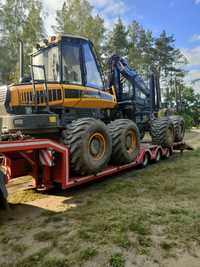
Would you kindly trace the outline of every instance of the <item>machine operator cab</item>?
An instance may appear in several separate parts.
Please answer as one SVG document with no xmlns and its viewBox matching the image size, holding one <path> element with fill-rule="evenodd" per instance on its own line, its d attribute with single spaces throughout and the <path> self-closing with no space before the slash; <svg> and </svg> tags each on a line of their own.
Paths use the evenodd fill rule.
<svg viewBox="0 0 200 267">
<path fill-rule="evenodd" d="M 11 102 L 10 106 L 13 108 L 18 107 L 34 107 L 41 109 L 47 107 L 51 109 L 60 108 L 110 109 L 116 107 L 116 98 L 114 93 L 109 93 L 106 91 L 104 79 L 102 70 L 95 53 L 93 45 L 87 38 L 71 35 L 57 35 L 50 38 L 37 45 L 36 49 L 32 54 L 30 67 L 31 73 L 31 77 L 27 78 L 23 76 L 23 57 L 21 57 L 20 72 L 20 83 L 10 86 L 11 96 Z"/>
<path fill-rule="evenodd" d="M 41 45 L 37 45 L 37 51 L 31 55 L 33 66 L 44 65 L 46 73 L 46 78 L 48 82 L 57 82 L 70 84 L 83 85 L 95 88 L 102 90 L 104 87 L 104 83 L 101 69 L 96 58 L 93 46 L 89 40 L 85 38 L 71 35 L 60 35 L 51 37 L 47 40 Z M 35 67 L 34 70 L 34 77 L 35 81 L 39 81 L 44 79 L 44 75 L 42 69 Z"/>
</svg>

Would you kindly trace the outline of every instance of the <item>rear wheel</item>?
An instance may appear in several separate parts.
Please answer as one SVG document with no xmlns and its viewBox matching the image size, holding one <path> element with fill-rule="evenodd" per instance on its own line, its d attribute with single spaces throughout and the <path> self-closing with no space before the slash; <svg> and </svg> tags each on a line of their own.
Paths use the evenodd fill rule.
<svg viewBox="0 0 200 267">
<path fill-rule="evenodd" d="M 94 174 L 98 172 L 104 168 L 107 164 L 110 159 L 112 148 L 111 139 L 109 135 L 109 132 L 106 126 L 102 121 L 91 118 L 83 118 L 72 122 L 62 133 L 63 141 L 70 149 L 71 167 L 74 173 L 79 175 Z"/>
<path fill-rule="evenodd" d="M 168 147 L 172 145 L 174 141 L 174 128 L 172 123 L 170 119 L 165 117 L 163 118 L 157 119 L 153 121 L 152 122 L 151 127 L 151 131 L 152 143 L 156 145 L 160 145 L 164 147 Z"/>
<path fill-rule="evenodd" d="M 112 156 L 111 158 L 113 163 L 118 164 L 125 164 L 129 163 L 135 159 L 139 152 L 140 148 L 140 136 L 139 131 L 137 126 L 133 121 L 126 119 L 121 119 L 113 121 L 109 124 L 109 128 L 112 139 Z"/>
<path fill-rule="evenodd" d="M 178 116 L 171 116 L 170 118 L 174 126 L 174 140 L 175 142 L 179 142 L 183 140 L 185 133 L 185 122 L 183 118 L 184 117 Z"/>
</svg>

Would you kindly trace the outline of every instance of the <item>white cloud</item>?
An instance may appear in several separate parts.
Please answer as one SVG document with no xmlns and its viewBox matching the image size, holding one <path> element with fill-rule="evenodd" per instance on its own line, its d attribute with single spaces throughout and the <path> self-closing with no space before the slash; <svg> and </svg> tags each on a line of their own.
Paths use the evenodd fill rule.
<svg viewBox="0 0 200 267">
<path fill-rule="evenodd" d="M 192 42 L 199 41 L 200 41 L 200 34 L 194 34 L 191 39 Z"/>
<path fill-rule="evenodd" d="M 124 2 L 120 0 L 121 1 L 109 0 L 89 0 L 89 1 L 95 9 L 101 12 L 105 15 L 107 15 L 112 16 L 110 17 L 124 15 L 127 10 L 127 7 Z"/>
<path fill-rule="evenodd" d="M 124 17 L 124 15 L 130 10 L 130 6 L 128 11 L 128 8 L 123 0 L 88 0 L 90 3 L 94 8 L 94 14 L 98 14 L 104 18 L 105 22 L 105 26 L 108 30 L 116 21 L 116 20 L 119 16 Z M 42 1 L 44 8 L 44 15 L 46 18 L 46 22 L 45 20 L 47 30 L 47 34 L 52 34 L 53 32 L 52 27 L 55 23 L 55 16 L 56 10 L 61 8 L 64 1 L 65 0 L 42 0 Z"/>
<path fill-rule="evenodd" d="M 125 15 L 126 14 L 127 14 L 131 7 L 131 9 L 133 9 L 133 5 L 130 5 L 132 6 L 128 8 L 123 0 L 88 0 L 90 3 L 94 8 L 94 13 L 99 15 L 102 16 L 105 22 L 105 27 L 108 29 L 110 29 L 116 21 L 118 17 L 123 17 L 123 18 L 126 24 Z"/>
<path fill-rule="evenodd" d="M 200 4 L 200 0 L 195 0 L 195 4 Z"/>
<path fill-rule="evenodd" d="M 196 46 L 198 47 L 183 49 L 182 51 L 183 53 L 186 57 L 188 61 L 188 64 L 186 68 L 188 71 L 188 73 L 185 80 L 187 84 L 191 85 L 194 80 L 200 78 L 200 46 Z M 193 85 L 195 91 L 200 93 L 200 83 L 198 82 Z"/>
<path fill-rule="evenodd" d="M 200 46 L 196 46 L 198 47 L 183 49 L 182 51 L 183 53 L 186 57 L 190 65 L 200 65 Z"/>
<path fill-rule="evenodd" d="M 196 92 L 200 93 L 200 81 L 198 81 L 194 83 L 195 80 L 200 79 L 200 70 L 196 69 L 192 69 L 194 70 L 189 71 L 187 77 L 186 75 L 185 81 L 187 84 L 192 85 L 195 91 Z"/>
</svg>

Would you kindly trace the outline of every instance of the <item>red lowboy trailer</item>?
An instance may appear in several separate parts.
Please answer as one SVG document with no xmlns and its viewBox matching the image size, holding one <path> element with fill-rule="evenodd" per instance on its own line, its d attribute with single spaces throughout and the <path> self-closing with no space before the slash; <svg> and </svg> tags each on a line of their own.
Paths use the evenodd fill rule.
<svg viewBox="0 0 200 267">
<path fill-rule="evenodd" d="M 23 176 L 30 175 L 33 177 L 33 186 L 38 189 L 48 190 L 58 186 L 62 189 L 66 189 L 72 187 L 91 181 L 92 181 L 138 166 L 146 167 L 151 160 L 157 162 L 162 158 L 168 158 L 176 150 L 182 151 L 185 149 L 191 149 L 184 142 L 174 143 L 170 148 L 163 148 L 157 145 L 152 145 L 149 143 L 142 143 L 139 155 L 129 164 L 118 166 L 114 166 L 110 165 L 105 169 L 97 174 L 85 176 L 78 176 L 78 177 L 71 175 L 70 168 L 70 153 L 67 147 L 54 141 L 47 139 L 26 139 L 28 140 L 8 141 L 0 142 L 0 154 L 2 155 L 0 183 L 0 195 L 6 198 L 7 194 L 5 189 L 2 183 L 7 183 L 12 179 Z"/>
</svg>

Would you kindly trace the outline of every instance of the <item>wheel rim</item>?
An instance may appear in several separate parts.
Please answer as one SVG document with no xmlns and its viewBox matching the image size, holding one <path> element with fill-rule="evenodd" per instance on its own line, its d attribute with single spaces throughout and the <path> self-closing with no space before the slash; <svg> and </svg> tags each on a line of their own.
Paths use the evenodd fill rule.
<svg viewBox="0 0 200 267">
<path fill-rule="evenodd" d="M 147 166 L 148 164 L 148 155 L 146 154 L 144 155 L 143 166 Z"/>
<path fill-rule="evenodd" d="M 160 151 L 158 151 L 156 157 L 156 161 L 160 161 L 161 157 L 161 155 Z"/>
<path fill-rule="evenodd" d="M 95 133 L 90 137 L 89 142 L 89 152 L 90 156 L 95 160 L 99 160 L 102 159 L 105 154 L 106 148 L 106 141 L 103 135 L 99 133 Z"/>
<path fill-rule="evenodd" d="M 170 157 L 170 152 L 168 148 L 165 156 L 167 157 L 165 158 L 168 158 Z"/>
<path fill-rule="evenodd" d="M 127 152 L 130 154 L 135 150 L 137 142 L 136 134 L 133 130 L 129 130 L 127 134 L 126 135 L 125 141 L 126 147 Z"/>
</svg>

